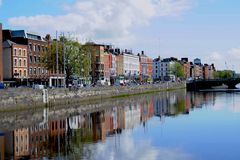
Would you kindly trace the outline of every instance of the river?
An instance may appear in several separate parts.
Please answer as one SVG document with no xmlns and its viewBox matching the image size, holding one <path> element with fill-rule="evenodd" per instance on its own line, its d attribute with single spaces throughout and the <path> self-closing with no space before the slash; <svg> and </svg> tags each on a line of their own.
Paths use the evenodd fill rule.
<svg viewBox="0 0 240 160">
<path fill-rule="evenodd" d="M 136 96 L 125 98 L 102 101 L 90 105 L 97 109 L 86 110 L 88 109 L 80 110 L 81 106 L 76 105 L 59 108 L 48 108 L 20 113 L 0 113 L 0 159 L 85 159 L 108 160 L 133 160 L 137 159 L 150 160 L 190 160 L 223 159 L 240 160 L 240 92 L 201 92 L 195 93 L 182 90 L 168 92 L 161 92 L 154 94 Z M 103 107 L 94 107 L 102 104 Z"/>
</svg>

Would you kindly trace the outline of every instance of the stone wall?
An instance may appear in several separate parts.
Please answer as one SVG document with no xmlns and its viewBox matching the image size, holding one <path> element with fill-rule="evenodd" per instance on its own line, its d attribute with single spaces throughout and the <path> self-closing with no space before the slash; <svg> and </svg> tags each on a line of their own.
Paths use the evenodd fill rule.
<svg viewBox="0 0 240 160">
<path fill-rule="evenodd" d="M 101 87 L 81 88 L 77 90 L 61 89 L 48 89 L 48 98 L 50 104 L 62 104 L 66 103 L 68 104 L 73 103 L 77 101 L 85 101 L 109 98 L 120 96 L 125 96 L 144 93 L 151 92 L 160 91 L 168 89 L 173 89 L 182 88 L 186 87 L 185 81 L 181 83 L 166 83 L 149 85 L 129 86 L 115 86 Z M 42 90 L 27 88 L 7 88 L 9 89 L 0 90 L 0 110 L 6 110 L 10 108 L 22 107 L 29 108 L 36 106 L 44 106 L 43 101 L 43 92 Z"/>
</svg>

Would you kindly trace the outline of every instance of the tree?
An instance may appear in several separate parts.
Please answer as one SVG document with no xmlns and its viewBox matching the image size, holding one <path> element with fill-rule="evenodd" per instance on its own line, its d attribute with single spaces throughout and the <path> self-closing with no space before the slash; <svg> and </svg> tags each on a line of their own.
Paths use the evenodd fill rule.
<svg viewBox="0 0 240 160">
<path fill-rule="evenodd" d="M 234 71 L 230 70 L 224 70 L 220 71 L 215 71 L 214 74 L 214 78 L 232 78 L 234 75 Z"/>
<path fill-rule="evenodd" d="M 89 46 L 83 45 L 76 41 L 68 39 L 65 37 L 60 37 L 60 41 L 52 41 L 49 35 L 48 39 L 47 37 L 49 43 L 47 52 L 44 56 L 43 61 L 48 70 L 52 70 L 56 73 L 56 68 L 57 50 L 58 52 L 58 63 L 59 69 L 63 74 L 64 66 L 65 65 L 66 80 L 66 84 L 68 84 L 73 76 L 78 77 L 89 77 L 91 70 L 91 49 Z"/>
<path fill-rule="evenodd" d="M 181 63 L 177 62 L 174 62 L 170 67 L 170 72 L 176 76 L 176 77 L 180 77 L 180 78 L 184 77 L 184 73 L 183 66 L 182 67 Z"/>
<path fill-rule="evenodd" d="M 47 34 L 46 38 L 48 42 L 48 45 L 47 50 L 43 56 L 42 61 L 44 65 L 48 70 L 49 71 L 53 71 L 51 72 L 57 73 L 57 52 L 58 54 L 58 73 L 63 73 L 64 59 L 63 49 L 64 50 L 62 43 L 58 42 L 60 41 L 52 40 L 49 34 L 48 36 Z"/>
</svg>

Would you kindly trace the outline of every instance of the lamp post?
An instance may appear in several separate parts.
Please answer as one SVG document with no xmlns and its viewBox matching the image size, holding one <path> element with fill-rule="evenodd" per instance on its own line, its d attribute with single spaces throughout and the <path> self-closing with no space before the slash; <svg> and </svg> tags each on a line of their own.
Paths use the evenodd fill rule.
<svg viewBox="0 0 240 160">
<path fill-rule="evenodd" d="M 56 82 L 56 86 L 58 89 L 58 76 L 59 72 L 58 59 L 58 33 L 56 30 L 56 75 L 57 73 Z"/>
<path fill-rule="evenodd" d="M 65 54 L 66 50 L 64 41 L 65 39 L 64 32 L 63 34 L 62 42 L 63 48 L 63 65 L 64 79 L 64 83 L 63 81 L 64 85 L 63 83 L 64 88 L 66 88 L 66 72 L 65 59 Z"/>
</svg>

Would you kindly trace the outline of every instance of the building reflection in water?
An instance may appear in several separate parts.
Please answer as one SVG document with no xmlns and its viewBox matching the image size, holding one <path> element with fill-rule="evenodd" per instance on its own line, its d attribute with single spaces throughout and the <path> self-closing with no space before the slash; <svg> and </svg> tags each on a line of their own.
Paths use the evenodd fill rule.
<svg viewBox="0 0 240 160">
<path fill-rule="evenodd" d="M 148 120 L 154 116 L 160 117 L 161 121 L 165 116 L 176 116 L 180 114 L 188 114 L 192 109 L 208 105 L 208 103 L 214 104 L 215 100 L 215 93 L 187 93 L 184 91 L 177 91 L 175 92 L 170 92 L 160 93 L 153 95 L 146 95 L 139 97 L 128 98 L 129 103 L 123 107 L 117 106 L 117 105 L 91 113 L 86 113 L 78 115 L 72 115 L 65 118 L 61 118 L 49 116 L 49 109 L 45 108 L 42 114 L 42 122 L 25 128 L 18 128 L 11 132 L 4 133 L 0 131 L 0 158 L 3 159 L 7 158 L 19 159 L 23 157 L 33 159 L 40 159 L 44 157 L 54 158 L 55 157 L 64 157 L 68 159 L 74 158 L 79 159 L 83 157 L 89 158 L 92 153 L 92 151 L 85 149 L 84 145 L 106 140 L 106 137 L 121 134 L 123 130 L 132 129 L 138 125 L 142 125 L 145 126 Z"/>
</svg>

